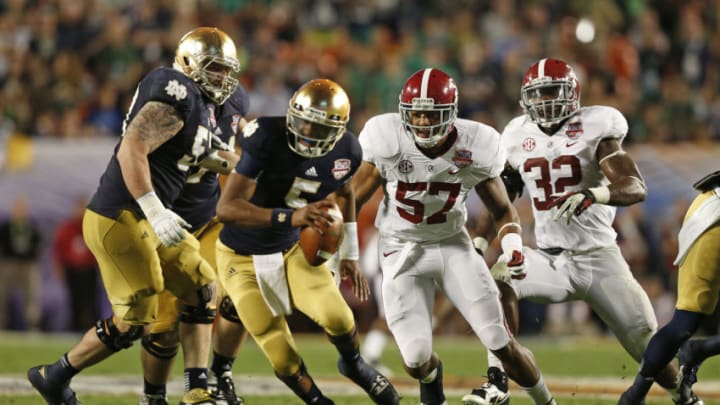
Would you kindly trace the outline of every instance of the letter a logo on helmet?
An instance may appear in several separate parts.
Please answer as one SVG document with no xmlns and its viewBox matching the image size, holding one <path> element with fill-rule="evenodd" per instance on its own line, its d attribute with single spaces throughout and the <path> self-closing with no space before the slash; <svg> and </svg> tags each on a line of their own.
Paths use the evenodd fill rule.
<svg viewBox="0 0 720 405">
<path fill-rule="evenodd" d="M 458 90 L 452 78 L 440 69 L 426 68 L 416 72 L 407 79 L 399 97 L 399 110 L 402 121 L 406 129 L 414 138 L 416 144 L 423 148 L 431 148 L 438 144 L 453 128 L 453 124 L 457 116 Z M 413 117 L 421 114 L 428 116 L 426 122 L 421 124 L 413 122 Z"/>
</svg>

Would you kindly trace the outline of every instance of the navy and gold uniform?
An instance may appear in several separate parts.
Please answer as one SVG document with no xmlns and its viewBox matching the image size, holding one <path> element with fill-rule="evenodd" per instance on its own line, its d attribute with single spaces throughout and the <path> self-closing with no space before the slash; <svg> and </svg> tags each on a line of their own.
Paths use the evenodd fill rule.
<svg viewBox="0 0 720 405">
<path fill-rule="evenodd" d="M 214 269 L 216 268 L 215 257 L 215 247 L 222 225 L 215 217 L 216 206 L 220 193 L 219 174 L 200 166 L 192 166 L 181 194 L 173 203 L 173 210 L 191 225 L 190 231 L 197 240 L 187 239 L 173 247 L 159 247 L 161 258 L 175 257 L 170 263 L 199 261 L 203 259 Z M 239 85 L 232 96 L 222 105 L 213 107 L 214 116 L 210 119 L 212 126 L 213 133 L 230 146 L 235 145 L 236 134 L 241 120 L 246 115 L 249 108 L 249 97 L 247 91 Z M 156 319 L 152 324 L 151 333 L 156 334 L 174 330 L 177 324 L 178 309 L 175 296 L 166 291 L 159 295 L 160 303 Z"/>
<path fill-rule="evenodd" d="M 324 265 L 313 267 L 307 262 L 297 244 L 299 228 L 242 228 L 227 224 L 221 232 L 217 255 L 219 280 L 229 295 L 245 327 L 258 342 L 278 374 L 289 375 L 297 372 L 300 367 L 300 358 L 284 317 L 275 317 L 264 301 L 257 283 L 252 256 L 283 252 L 288 285 L 293 306 L 314 320 L 331 336 L 352 333 L 355 325 L 352 312 L 340 293 L 329 269 Z M 299 208 L 307 203 L 322 200 L 349 180 L 361 163 L 362 153 L 355 135 L 347 132 L 326 155 L 315 158 L 304 158 L 288 148 L 286 117 L 265 117 L 247 123 L 239 142 L 244 151 L 235 171 L 256 180 L 256 190 L 250 201 L 261 207 Z"/>
<path fill-rule="evenodd" d="M 271 207 L 299 208 L 310 202 L 322 200 L 346 183 L 358 168 L 362 157 L 362 153 L 356 137 L 353 133 L 346 133 L 328 154 L 319 158 L 305 158 L 291 151 L 287 145 L 285 117 L 263 117 L 248 123 L 239 142 L 243 150 L 243 155 L 235 171 L 251 178 L 256 178 L 257 184 L 255 192 L 250 202 L 258 206 Z M 228 227 L 221 234 L 221 241 L 240 255 L 264 254 L 287 250 L 297 242 L 299 235 L 299 228 L 280 229 L 276 228 L 250 228 Z"/>
<path fill-rule="evenodd" d="M 383 405 L 398 405 L 399 396 L 388 380 L 362 359 L 353 314 L 340 292 L 327 265 L 311 266 L 298 246 L 299 226 L 316 226 L 331 219 L 327 209 L 336 202 L 346 222 L 342 226 L 346 241 L 357 237 L 355 228 L 354 195 L 350 180 L 361 164 L 362 152 L 355 135 L 346 131 L 350 110 L 349 98 L 341 86 L 329 79 L 314 79 L 301 86 L 290 100 L 286 117 L 262 117 L 246 124 L 238 141 L 243 151 L 240 160 L 226 182 L 218 204 L 218 218 L 225 224 L 217 244 L 216 256 L 219 280 L 246 329 L 262 349 L 277 377 L 308 405 L 333 403 L 318 388 L 303 363 L 285 317 L 294 307 L 321 326 L 339 353 L 338 371 L 364 389 L 375 403 Z M 357 264 L 355 254 L 345 244 L 340 247 L 341 271 L 351 280 L 356 296 L 362 300 L 368 296 L 368 286 Z"/>
<path fill-rule="evenodd" d="M 720 188 L 705 191 L 697 196 L 687 211 L 684 221 L 684 227 L 695 221 L 701 221 L 708 224 L 702 234 L 693 240 L 684 258 L 680 264 L 678 274 L 677 309 L 687 311 L 710 315 L 715 311 L 720 293 Z"/>
<path fill-rule="evenodd" d="M 104 284 L 116 316 L 129 324 L 145 324 L 154 320 L 157 306 L 157 293 L 167 288 L 176 296 L 182 296 L 214 279 L 214 272 L 204 260 L 182 269 L 170 284 L 166 285 L 167 278 L 163 277 L 158 249 L 161 245 L 124 182 L 117 157 L 118 144 L 97 189 L 90 202 L 83 221 L 83 233 L 89 247 L 98 261 Z M 125 126 L 147 102 L 157 101 L 172 105 L 180 114 L 184 122 L 182 129 L 177 134 L 148 155 L 148 159 L 153 187 L 158 197 L 166 207 L 171 207 L 182 191 L 188 175 L 188 169 L 208 154 L 211 144 L 210 135 L 211 119 L 209 105 L 196 85 L 181 72 L 167 68 L 158 68 L 150 73 L 139 83 Z M 184 243 L 190 244 L 199 242 L 189 234 Z"/>
<path fill-rule="evenodd" d="M 699 329 L 703 320 L 716 310 L 720 289 L 720 170 L 707 175 L 692 186 L 700 192 L 688 209 L 678 236 L 679 248 L 674 264 L 679 265 L 676 307 L 672 319 L 655 333 L 649 342 L 643 356 L 640 369 L 633 383 L 621 396 L 617 404 L 621 405 L 643 403 L 652 384 L 661 374 L 661 370 L 669 364 L 677 355 L 680 368 L 676 378 L 677 384 L 676 395 L 673 399 L 675 404 L 700 405 L 704 403 L 693 393 L 692 386 L 697 380 L 697 374 L 700 364 L 708 357 L 717 354 L 720 343 L 717 336 L 703 339 L 690 339 Z"/>
<path fill-rule="evenodd" d="M 235 44 L 227 34 L 214 27 L 197 27 L 184 35 L 178 42 L 172 68 L 159 68 L 146 75 L 139 83 L 123 126 L 123 137 L 116 147 L 83 218 L 83 233 L 86 243 L 97 259 L 104 285 L 114 313 L 110 318 L 100 320 L 66 353 L 55 363 L 38 365 L 28 370 L 28 380 L 49 404 L 80 404 L 70 386 L 72 377 L 82 370 L 131 345 L 144 334 L 144 326 L 156 320 L 158 293 L 167 290 L 182 301 L 180 338 L 184 343 L 185 391 L 179 403 L 183 405 L 215 404 L 207 388 L 209 346 L 203 339 L 210 334 L 214 310 L 207 304 L 211 297 L 211 283 L 216 277 L 212 268 L 199 254 L 199 243 L 186 229 L 190 225 L 173 210 L 176 201 L 183 191 L 190 167 L 210 160 L 219 144 L 211 131 L 215 125 L 213 106 L 224 104 L 237 88 L 240 68 Z M 181 254 L 170 254 L 165 248 L 182 242 L 189 250 L 179 249 Z M 152 386 L 152 396 L 160 400 L 165 396 L 165 387 Z M 172 348 L 159 347 L 161 355 L 174 355 Z M 149 396 L 139 401 L 145 403 Z"/>
</svg>

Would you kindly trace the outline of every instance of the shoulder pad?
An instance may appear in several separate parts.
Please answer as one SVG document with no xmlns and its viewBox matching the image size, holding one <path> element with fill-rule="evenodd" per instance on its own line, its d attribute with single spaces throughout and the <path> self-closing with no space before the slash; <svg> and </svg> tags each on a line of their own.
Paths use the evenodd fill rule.
<svg viewBox="0 0 720 405">
<path fill-rule="evenodd" d="M 248 93 L 242 85 L 239 85 L 233 93 L 223 105 L 224 109 L 224 115 L 239 114 L 243 116 L 247 115 L 249 108 L 250 102 Z"/>
<path fill-rule="evenodd" d="M 583 136 L 589 136 L 598 137 L 599 139 L 614 138 L 622 141 L 628 133 L 628 124 L 626 119 L 622 113 L 614 107 L 606 106 L 590 106 L 581 108 L 583 124 L 588 123 L 599 129 L 591 134 L 583 134 Z"/>
<path fill-rule="evenodd" d="M 260 117 L 247 123 L 238 138 L 237 143 L 241 146 L 243 153 L 247 153 L 257 160 L 263 160 L 271 156 L 271 146 L 273 138 L 280 135 L 285 136 L 285 126 L 284 128 L 285 117 Z M 282 120 L 283 126 L 278 126 L 278 120 Z"/>
<path fill-rule="evenodd" d="M 506 133 L 509 137 L 513 133 L 525 123 L 527 119 L 527 116 L 523 114 L 512 119 L 506 125 L 502 132 L 503 139 L 507 138 L 506 137 Z"/>
<path fill-rule="evenodd" d="M 369 160 L 375 158 L 390 158 L 399 154 L 400 145 L 398 137 L 404 135 L 401 121 L 398 113 L 387 113 L 371 117 L 365 124 L 359 135 L 359 142 L 362 147 L 363 153 L 367 158 L 364 160 Z"/>
<path fill-rule="evenodd" d="M 141 102 L 158 101 L 175 106 L 178 110 L 183 111 L 189 110 L 197 101 L 201 99 L 201 94 L 195 83 L 182 73 L 173 69 L 167 68 L 158 68 L 151 72 L 140 81 L 140 92 Z"/>
</svg>

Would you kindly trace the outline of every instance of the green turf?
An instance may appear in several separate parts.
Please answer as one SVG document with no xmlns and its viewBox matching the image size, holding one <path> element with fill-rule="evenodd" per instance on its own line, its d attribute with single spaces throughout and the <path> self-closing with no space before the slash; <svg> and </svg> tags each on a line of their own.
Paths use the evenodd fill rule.
<svg viewBox="0 0 720 405">
<path fill-rule="evenodd" d="M 136 405 L 138 400 L 135 395 L 113 396 L 83 395 L 82 399 L 85 404 L 92 405 Z M 246 405 L 304 405 L 296 397 L 292 396 L 248 396 L 244 397 Z M 607 398 L 588 398 L 566 397 L 558 396 L 557 401 L 563 405 L 609 405 L 617 403 L 617 399 Z M 40 397 L 25 395 L 11 398 L 0 396 L 0 405 L 37 405 Z M 333 400 L 339 405 L 369 405 L 369 400 L 365 396 L 333 396 Z M 534 405 L 529 398 L 516 394 L 512 399 L 512 405 Z M 401 405 L 419 404 L 419 397 L 409 397 L 401 399 Z M 646 405 L 656 405 L 667 404 L 668 400 L 648 400 Z M 460 398 L 449 397 L 448 404 L 460 404 Z M 170 397 L 169 404 L 175 404 L 179 401 L 179 397 Z M 712 403 L 706 402 L 707 405 Z"/>
<path fill-rule="evenodd" d="M 558 340 L 541 340 L 520 338 L 522 342 L 532 350 L 544 373 L 548 375 L 573 376 L 634 376 L 638 366 L 614 339 L 582 339 L 566 338 Z M 77 336 L 30 336 L 6 334 L 0 337 L 0 373 L 9 374 L 24 373 L 30 365 L 54 361 L 78 340 Z M 446 374 L 461 377 L 475 377 L 482 374 L 487 367 L 485 348 L 476 340 L 468 337 L 442 338 L 434 340 L 435 349 L 442 357 Z M 336 351 L 324 337 L 315 335 L 297 336 L 297 344 L 312 374 L 318 376 L 336 376 Z M 103 362 L 88 369 L 85 374 L 140 374 L 139 355 L 139 344 L 120 352 Z M 271 370 L 263 354 L 252 340 L 247 340 L 235 364 L 234 373 L 272 375 Z M 399 352 L 393 345 L 388 345 L 384 355 L 384 363 L 397 374 L 403 374 Z M 720 378 L 720 361 L 713 358 L 706 362 L 700 372 L 700 378 Z M 175 373 L 180 375 L 182 370 L 181 360 L 175 363 Z"/>
<path fill-rule="evenodd" d="M 546 376 L 592 377 L 612 377 L 629 382 L 635 375 L 637 366 L 613 338 L 580 339 L 568 338 L 557 340 L 520 338 L 522 342 L 532 350 Z M 2 334 L 0 340 L 0 374 L 24 374 L 31 365 L 54 361 L 76 342 L 79 336 L 57 335 L 24 335 Z M 486 351 L 477 340 L 469 337 L 449 338 L 442 337 L 435 340 L 435 348 L 443 360 L 446 379 L 455 378 L 463 382 L 463 386 L 480 379 L 486 368 Z M 335 366 L 337 354 L 325 337 L 318 335 L 297 336 L 297 344 L 312 374 L 316 377 L 339 377 Z M 138 375 L 138 385 L 142 382 L 139 361 L 139 344 L 127 350 L 122 351 L 103 362 L 84 371 L 83 375 Z M 234 372 L 238 374 L 272 375 L 272 371 L 260 350 L 252 340 L 248 340 L 235 363 Z M 118 405 L 138 403 L 136 396 L 113 396 L 81 395 L 85 404 L 99 405 L 108 404 Z M 301 404 L 293 395 L 283 396 L 246 397 L 248 405 Z M 578 396 L 561 397 L 561 404 L 616 404 L 616 398 Z M 384 356 L 384 363 L 398 375 L 406 378 L 402 369 L 399 353 L 393 345 L 389 345 Z M 699 376 L 701 380 L 720 379 L 720 362 L 716 357 L 705 362 Z M 0 393 L 0 404 L 39 404 L 39 397 L 14 395 Z M 366 396 L 338 398 L 335 403 L 352 405 L 369 403 Z M 531 404 L 530 400 L 520 392 L 513 396 L 513 405 Z M 179 358 L 175 365 L 174 378 L 182 378 L 182 362 Z M 419 402 L 417 398 L 404 398 L 402 405 L 415 404 Z M 660 404 L 668 401 L 652 400 L 647 404 Z M 449 398 L 449 403 L 459 403 L 459 398 Z"/>
</svg>

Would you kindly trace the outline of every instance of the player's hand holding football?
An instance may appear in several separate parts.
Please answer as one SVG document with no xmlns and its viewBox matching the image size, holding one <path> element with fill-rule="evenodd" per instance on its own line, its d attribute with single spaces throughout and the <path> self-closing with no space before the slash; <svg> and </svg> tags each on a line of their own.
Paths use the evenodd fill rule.
<svg viewBox="0 0 720 405">
<path fill-rule="evenodd" d="M 294 227 L 309 226 L 315 229 L 322 234 L 327 227 L 333 222 L 334 218 L 328 211 L 335 206 L 333 202 L 329 200 L 323 200 L 308 204 L 303 207 L 294 210 L 291 220 L 291 225 Z"/>
<path fill-rule="evenodd" d="M 354 295 L 362 302 L 366 301 L 370 295 L 370 291 L 368 282 L 362 270 L 361 270 L 357 260 L 342 259 L 340 262 L 340 275 L 342 280 L 350 279 Z"/>
<path fill-rule="evenodd" d="M 169 247 L 175 246 L 185 239 L 186 235 L 184 228 L 192 228 L 187 222 L 170 209 L 164 207 L 162 203 L 154 192 L 149 192 L 137 199 L 139 205 L 158 238 L 163 245 Z"/>
</svg>

